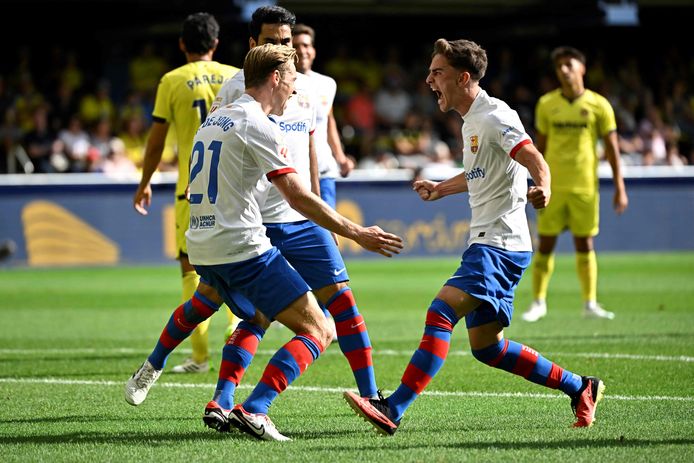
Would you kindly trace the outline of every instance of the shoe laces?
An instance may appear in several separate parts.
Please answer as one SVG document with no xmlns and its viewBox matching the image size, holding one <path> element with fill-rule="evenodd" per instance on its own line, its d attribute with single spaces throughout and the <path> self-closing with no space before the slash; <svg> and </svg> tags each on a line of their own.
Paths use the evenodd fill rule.
<svg viewBox="0 0 694 463">
<path fill-rule="evenodd" d="M 152 368 L 145 365 L 141 368 L 140 373 L 136 379 L 137 382 L 140 387 L 150 384 L 156 380 L 157 376 L 157 371 L 153 368 Z"/>
<path fill-rule="evenodd" d="M 378 399 L 369 399 L 370 404 L 380 412 L 384 415 L 390 419 L 390 413 L 389 415 L 390 408 L 388 404 L 387 399 L 385 398 L 380 390 L 377 390 Z"/>
</svg>

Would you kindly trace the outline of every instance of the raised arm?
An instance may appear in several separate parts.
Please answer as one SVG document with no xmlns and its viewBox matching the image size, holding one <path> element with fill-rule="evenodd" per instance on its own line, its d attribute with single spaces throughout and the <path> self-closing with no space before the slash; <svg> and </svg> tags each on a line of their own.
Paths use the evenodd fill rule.
<svg viewBox="0 0 694 463">
<path fill-rule="evenodd" d="M 338 213 L 329 206 L 318 196 L 305 189 L 297 173 L 288 173 L 273 178 L 272 183 L 279 190 L 290 206 L 317 224 L 335 233 L 355 241 L 365 249 L 389 257 L 400 252 L 403 247 L 402 238 L 396 235 L 385 232 L 379 226 L 364 227 L 353 222 Z"/>
</svg>

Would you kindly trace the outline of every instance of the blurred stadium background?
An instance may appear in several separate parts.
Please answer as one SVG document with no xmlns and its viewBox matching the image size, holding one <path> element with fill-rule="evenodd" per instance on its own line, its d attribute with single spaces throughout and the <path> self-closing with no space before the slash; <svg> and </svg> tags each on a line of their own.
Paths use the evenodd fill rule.
<svg viewBox="0 0 694 463">
<path fill-rule="evenodd" d="M 554 46 L 568 44 L 584 50 L 588 58 L 587 86 L 607 96 L 615 108 L 631 206 L 626 215 L 617 219 L 610 209 L 611 185 L 609 168 L 603 170 L 602 232 L 596 245 L 605 251 L 694 250 L 694 142 L 694 53 L 688 43 L 694 16 L 694 2 L 683 0 L 568 0 L 560 2 L 537 0 L 434 0 L 430 1 L 338 0 L 330 1 L 290 0 L 278 2 L 297 14 L 297 21 L 315 27 L 318 54 L 314 68 L 338 80 L 338 92 L 334 108 L 347 153 L 354 157 L 360 168 L 338 186 L 339 210 L 356 220 L 386 225 L 408 238 L 409 255 L 458 255 L 466 241 L 467 213 L 452 200 L 428 208 L 414 203 L 408 184 L 414 175 L 444 178 L 460 167 L 460 120 L 456 114 L 440 115 L 430 91 L 423 84 L 433 41 L 440 37 L 469 38 L 482 44 L 489 53 L 490 67 L 482 84 L 490 93 L 509 102 L 521 116 L 529 133 L 533 134 L 533 108 L 539 96 L 556 85 L 547 55 Z M 192 11 L 211 11 L 221 24 L 221 43 L 214 59 L 240 67 L 248 45 L 247 15 L 264 2 L 248 1 L 69 0 L 65 1 L 7 0 L 0 33 L 9 50 L 0 64 L 0 174 L 0 202 L 4 219 L 0 225 L 1 266 L 171 262 L 173 249 L 171 202 L 176 146 L 167 147 L 169 167 L 162 166 L 152 212 L 146 219 L 133 213 L 130 202 L 137 180 L 158 77 L 185 61 L 176 44 L 181 22 Z M 80 120 L 85 139 L 80 149 L 86 162 L 71 162 L 60 145 L 44 141 L 60 139 L 73 116 Z M 407 109 L 387 118 L 378 98 L 391 91 L 405 96 Z M 44 164 L 27 155 L 39 118 L 48 125 L 41 148 Z M 358 248 L 342 243 L 346 256 L 362 256 Z M 568 238 L 560 240 L 560 251 L 571 249 Z M 412 139 L 430 141 L 407 147 Z M 123 162 L 104 162 L 115 157 Z"/>
</svg>

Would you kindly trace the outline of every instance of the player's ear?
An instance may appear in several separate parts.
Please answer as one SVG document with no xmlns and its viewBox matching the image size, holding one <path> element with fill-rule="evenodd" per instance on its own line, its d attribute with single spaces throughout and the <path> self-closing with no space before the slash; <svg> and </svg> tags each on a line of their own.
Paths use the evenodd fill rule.
<svg viewBox="0 0 694 463">
<path fill-rule="evenodd" d="M 272 71 L 272 75 L 273 87 L 274 87 L 278 86 L 281 81 L 281 74 L 279 70 L 276 69 Z"/>
<path fill-rule="evenodd" d="M 469 82 L 471 77 L 470 73 L 466 71 L 463 71 L 458 74 L 458 78 L 457 82 L 459 86 L 464 87 Z"/>
<path fill-rule="evenodd" d="M 249 49 L 253 48 L 257 46 L 257 42 L 256 41 L 253 37 L 249 37 Z"/>
</svg>

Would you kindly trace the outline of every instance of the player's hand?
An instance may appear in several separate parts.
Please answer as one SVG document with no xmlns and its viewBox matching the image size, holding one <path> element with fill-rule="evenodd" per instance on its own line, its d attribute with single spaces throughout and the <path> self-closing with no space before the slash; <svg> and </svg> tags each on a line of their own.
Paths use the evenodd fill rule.
<svg viewBox="0 0 694 463">
<path fill-rule="evenodd" d="M 134 196 L 133 205 L 136 211 L 142 215 L 147 215 L 148 213 L 147 208 L 151 205 L 152 191 L 150 183 L 145 185 L 139 185 L 137 190 Z"/>
<path fill-rule="evenodd" d="M 351 157 L 346 155 L 344 158 L 344 160 L 339 163 L 340 173 L 340 175 L 344 178 L 348 176 L 355 167 L 355 163 Z"/>
<path fill-rule="evenodd" d="M 615 212 L 619 215 L 625 212 L 628 206 L 628 198 L 625 192 L 620 190 L 616 190 L 614 194 L 613 201 L 613 205 Z"/>
<path fill-rule="evenodd" d="M 382 255 L 391 258 L 393 254 L 399 254 L 403 247 L 403 241 L 401 237 L 384 231 L 379 226 L 372 226 L 368 227 L 362 227 L 359 234 L 355 240 L 359 245 L 368 250 Z"/>
<path fill-rule="evenodd" d="M 544 208 L 548 205 L 550 200 L 551 192 L 549 187 L 544 187 L 532 186 L 528 188 L 527 196 L 528 202 L 536 209 Z"/>
<path fill-rule="evenodd" d="M 413 183 L 413 190 L 418 193 L 420 198 L 425 201 L 433 201 L 439 199 L 440 197 L 439 193 L 435 189 L 439 182 L 434 182 L 430 180 L 418 180 Z"/>
</svg>

